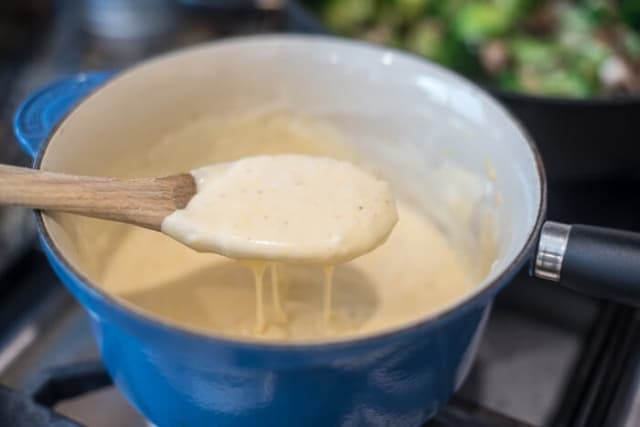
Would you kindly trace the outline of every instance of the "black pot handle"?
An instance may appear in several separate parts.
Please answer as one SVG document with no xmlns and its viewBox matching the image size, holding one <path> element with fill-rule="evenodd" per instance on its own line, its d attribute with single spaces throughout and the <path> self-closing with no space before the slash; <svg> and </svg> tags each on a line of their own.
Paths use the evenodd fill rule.
<svg viewBox="0 0 640 427">
<path fill-rule="evenodd" d="M 569 225 L 548 221 L 543 226 L 540 236 L 534 267 L 534 273 L 536 277 L 558 282 L 577 291 L 629 305 L 640 306 L 640 233 L 583 225 Z"/>
</svg>

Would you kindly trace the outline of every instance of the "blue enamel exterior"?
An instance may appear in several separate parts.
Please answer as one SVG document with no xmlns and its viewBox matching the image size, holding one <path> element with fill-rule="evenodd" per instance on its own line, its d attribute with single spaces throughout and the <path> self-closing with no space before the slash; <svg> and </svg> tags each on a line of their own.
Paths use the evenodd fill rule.
<svg viewBox="0 0 640 427">
<path fill-rule="evenodd" d="M 23 150 L 33 158 L 37 156 L 39 149 L 57 124 L 67 113 L 74 106 L 90 92 L 113 76 L 114 72 L 103 72 L 81 73 L 52 83 L 34 93 L 20 105 L 14 117 L 14 131 L 18 141 Z"/>
<path fill-rule="evenodd" d="M 65 285 L 90 314 L 96 339 L 104 362 L 116 385 L 147 418 L 159 427 L 170 426 L 419 426 L 444 404 L 462 381 L 473 359 L 494 294 L 509 280 L 517 265 L 487 292 L 442 316 L 387 334 L 339 343 L 314 345 L 283 345 L 251 343 L 219 339 L 189 332 L 166 325 L 127 308 L 90 285 L 66 263 L 41 229 L 42 242 L 52 267 Z M 85 75 L 83 90 L 73 91 L 74 78 L 64 80 L 66 98 L 45 109 L 48 118 L 39 124 L 46 127 L 33 134 L 22 127 L 25 122 L 21 118 L 34 102 L 33 98 L 26 101 L 17 114 L 16 133 L 28 152 L 36 156 L 45 137 L 70 108 L 89 92 L 87 82 L 99 85 L 109 77 L 105 74 Z M 36 93 L 35 97 L 50 99 L 47 90 Z M 48 87 L 60 91 L 59 83 Z"/>
</svg>

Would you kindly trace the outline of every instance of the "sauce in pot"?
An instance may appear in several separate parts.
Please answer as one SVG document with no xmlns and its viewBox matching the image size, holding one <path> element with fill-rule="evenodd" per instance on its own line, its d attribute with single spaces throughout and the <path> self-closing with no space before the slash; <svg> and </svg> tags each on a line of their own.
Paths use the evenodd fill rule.
<svg viewBox="0 0 640 427">
<path fill-rule="evenodd" d="M 280 252 L 269 261 L 239 261 L 215 254 L 196 252 L 162 234 L 131 227 L 121 241 L 103 272 L 100 282 L 104 289 L 165 320 L 203 332 L 226 336 L 267 340 L 302 341 L 344 338 L 386 330 L 418 319 L 464 297 L 479 279 L 468 259 L 420 209 L 400 196 L 395 202 L 398 221 L 390 235 L 373 231 L 394 226 L 396 209 L 386 209 L 391 194 L 383 181 L 360 177 L 358 170 L 346 164 L 344 174 L 354 173 L 378 190 L 351 195 L 349 201 L 336 208 L 350 208 L 349 221 L 359 221 L 365 208 L 375 207 L 380 215 L 366 217 L 359 243 L 343 239 L 345 246 L 365 243 L 376 249 L 354 259 L 328 256 L 335 248 L 318 251 L 318 247 L 309 249 L 321 262 L 317 265 L 293 262 Z M 277 111 L 238 117 L 225 122 L 215 119 L 202 119 L 168 136 L 148 155 L 149 159 L 173 159 L 175 171 L 191 163 L 191 168 L 217 161 L 227 162 L 251 155 L 271 155 L 256 158 L 254 166 L 264 166 L 275 159 L 291 161 L 299 154 L 335 157 L 357 161 L 357 156 L 350 152 L 340 134 L 314 119 L 296 117 L 290 113 Z M 311 191 L 304 205 L 294 207 L 301 211 L 290 240 L 303 247 L 307 237 L 326 231 L 324 220 L 337 206 L 314 205 Z M 261 215 L 275 214 L 273 205 L 256 206 L 257 215 L 246 219 L 251 227 L 242 230 L 273 232 L 272 225 L 260 227 Z M 192 141 L 193 147 L 208 147 L 196 155 L 190 150 L 184 149 L 185 141 Z M 157 174 L 153 161 L 150 161 L 148 174 Z M 205 178 L 213 169 L 195 173 Z M 366 194 L 378 194 L 368 201 Z M 252 194 L 245 202 L 256 201 Z M 330 179 L 326 181 L 335 187 L 336 182 Z"/>
</svg>

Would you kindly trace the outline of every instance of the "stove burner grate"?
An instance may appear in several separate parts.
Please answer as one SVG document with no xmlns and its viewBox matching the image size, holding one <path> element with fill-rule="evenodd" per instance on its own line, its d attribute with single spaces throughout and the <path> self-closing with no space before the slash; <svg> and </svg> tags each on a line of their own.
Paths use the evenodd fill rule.
<svg viewBox="0 0 640 427">
<path fill-rule="evenodd" d="M 70 364 L 45 370 L 32 388 L 26 391 L 16 391 L 0 384 L 0 425 L 16 427 L 82 427 L 82 425 L 57 413 L 53 408 L 58 403 L 112 385 L 111 379 L 100 361 L 89 361 Z M 424 427 L 533 427 L 528 424 L 454 397 L 451 402 Z"/>
</svg>

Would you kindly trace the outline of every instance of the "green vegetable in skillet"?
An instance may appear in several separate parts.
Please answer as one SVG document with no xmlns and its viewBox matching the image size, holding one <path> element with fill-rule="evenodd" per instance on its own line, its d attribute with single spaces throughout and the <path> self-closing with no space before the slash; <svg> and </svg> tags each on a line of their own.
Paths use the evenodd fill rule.
<svg viewBox="0 0 640 427">
<path fill-rule="evenodd" d="M 636 0 L 619 0 L 621 13 L 623 20 L 629 25 L 637 30 L 640 30 L 640 1 Z"/>
<path fill-rule="evenodd" d="M 432 19 L 425 19 L 418 23 L 409 30 L 405 40 L 406 42 L 405 46 L 410 50 L 423 56 L 432 58 L 438 62 L 443 62 L 445 37 L 445 28 L 438 20 Z"/>
<path fill-rule="evenodd" d="M 446 66 L 469 75 L 474 76 L 478 75 L 479 69 L 479 64 L 469 48 L 445 28 L 440 21 L 433 19 L 424 19 L 410 28 L 404 40 L 403 46 L 409 50 L 431 59 Z"/>
<path fill-rule="evenodd" d="M 497 4 L 491 3 L 478 2 L 464 5 L 458 12 L 453 21 L 453 26 L 456 36 L 467 43 L 479 43 L 492 38 L 506 34 L 516 23 L 512 18 L 511 10 Z"/>
<path fill-rule="evenodd" d="M 622 42 L 624 46 L 624 49 L 630 57 L 634 60 L 640 60 L 640 34 L 637 33 L 630 30 L 626 30 L 623 34 L 622 38 Z"/>
<path fill-rule="evenodd" d="M 365 24 L 374 18 L 376 7 L 375 0 L 328 0 L 324 6 L 324 17 L 328 25 L 333 29 L 339 32 L 342 32 L 348 35 L 355 35 L 362 29 Z"/>
<path fill-rule="evenodd" d="M 386 3 L 391 5 L 405 21 L 411 21 L 422 16 L 426 11 L 429 0 L 390 0 L 386 2 Z"/>
<path fill-rule="evenodd" d="M 315 0 L 316 8 L 330 28 L 339 33 L 406 49 L 429 58 L 478 80 L 509 90 L 549 96 L 576 97 L 640 92 L 640 0 L 578 0 L 572 1 L 526 0 Z"/>
</svg>

